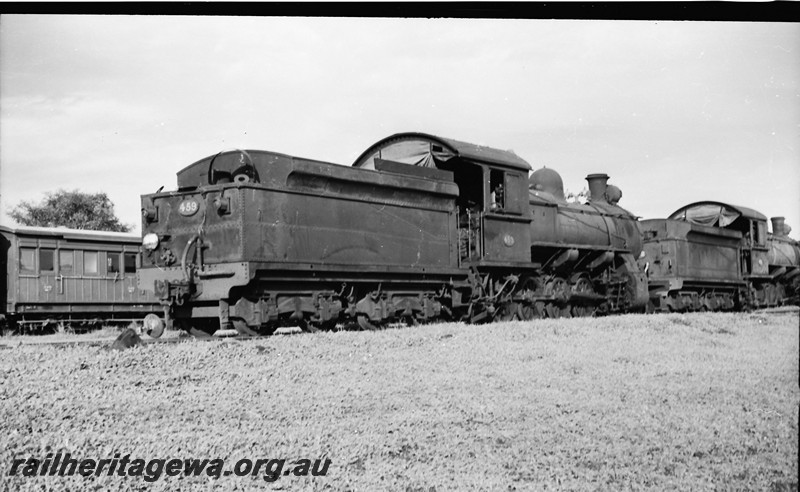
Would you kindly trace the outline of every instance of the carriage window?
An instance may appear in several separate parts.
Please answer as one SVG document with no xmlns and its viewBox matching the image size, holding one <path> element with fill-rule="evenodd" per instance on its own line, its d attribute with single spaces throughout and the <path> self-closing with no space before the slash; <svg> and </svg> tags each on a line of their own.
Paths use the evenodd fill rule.
<svg viewBox="0 0 800 492">
<path fill-rule="evenodd" d="M 93 251 L 84 251 L 84 274 L 89 275 L 98 275 L 98 253 Z"/>
<path fill-rule="evenodd" d="M 40 272 L 52 272 L 55 270 L 54 265 L 54 256 L 55 250 L 51 249 L 39 249 L 39 268 Z"/>
<path fill-rule="evenodd" d="M 30 273 L 35 271 L 35 249 L 31 248 L 20 248 L 20 271 Z"/>
<path fill-rule="evenodd" d="M 136 259 L 137 255 L 134 253 L 125 253 L 124 256 L 124 273 L 136 273 Z"/>
<path fill-rule="evenodd" d="M 117 253 L 112 253 L 108 252 L 107 255 L 107 273 L 120 273 L 120 255 Z"/>
<path fill-rule="evenodd" d="M 60 250 L 59 253 L 59 267 L 61 274 L 72 274 L 74 271 L 74 252 L 71 250 Z"/>
</svg>

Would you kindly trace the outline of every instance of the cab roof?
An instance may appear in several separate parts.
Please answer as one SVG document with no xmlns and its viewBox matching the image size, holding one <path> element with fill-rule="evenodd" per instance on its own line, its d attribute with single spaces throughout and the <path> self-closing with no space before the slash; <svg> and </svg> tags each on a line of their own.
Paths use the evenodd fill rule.
<svg viewBox="0 0 800 492">
<path fill-rule="evenodd" d="M 705 225 L 709 225 L 716 224 L 722 228 L 734 221 L 741 216 L 751 220 L 758 220 L 767 221 L 766 216 L 751 208 L 734 205 L 716 201 L 699 201 L 682 207 L 671 214 L 668 219 L 685 221 Z"/>
<path fill-rule="evenodd" d="M 497 165 L 519 170 L 530 171 L 532 167 L 529 163 L 512 152 L 417 132 L 409 132 L 395 134 L 378 141 L 361 154 L 351 166 L 369 168 L 374 167 L 374 159 L 379 158 L 397 161 L 424 167 L 435 167 L 434 160 L 448 160 L 453 157 L 458 157 L 481 163 Z"/>
</svg>

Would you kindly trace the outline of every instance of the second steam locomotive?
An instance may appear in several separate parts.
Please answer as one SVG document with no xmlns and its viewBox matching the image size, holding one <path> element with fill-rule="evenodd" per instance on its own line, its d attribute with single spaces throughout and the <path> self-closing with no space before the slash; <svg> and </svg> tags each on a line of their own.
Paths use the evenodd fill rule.
<svg viewBox="0 0 800 492">
<path fill-rule="evenodd" d="M 160 300 L 167 325 L 210 333 L 220 329 L 234 329 L 242 334 L 268 333 L 289 324 L 309 330 L 349 327 L 371 329 L 396 323 L 410 324 L 440 320 L 480 321 L 575 316 L 645 310 L 648 305 L 661 309 L 726 308 L 783 297 L 749 293 L 752 286 L 784 285 L 798 274 L 798 244 L 788 239 L 770 239 L 795 255 L 778 275 L 768 265 L 766 277 L 741 279 L 721 297 L 715 283 L 674 280 L 680 272 L 660 269 L 664 261 L 647 263 L 655 248 L 683 241 L 675 217 L 642 230 L 636 216 L 617 205 L 622 194 L 602 173 L 587 176 L 591 198 L 585 205 L 566 201 L 561 177 L 552 168 L 535 170 L 514 153 L 420 133 L 401 133 L 375 143 L 348 167 L 266 151 L 236 150 L 207 157 L 178 172 L 178 190 L 142 196 L 143 256 L 138 275 L 140 288 L 152 290 Z M 745 236 L 717 227 L 722 248 L 732 247 Z M 687 223 L 689 228 L 712 227 Z M 760 258 L 761 248 L 750 252 Z"/>
</svg>

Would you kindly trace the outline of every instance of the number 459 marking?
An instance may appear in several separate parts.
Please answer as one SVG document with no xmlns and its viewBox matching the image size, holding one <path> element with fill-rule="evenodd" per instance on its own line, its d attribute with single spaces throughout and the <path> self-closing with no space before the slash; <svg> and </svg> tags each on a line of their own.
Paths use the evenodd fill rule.
<svg viewBox="0 0 800 492">
<path fill-rule="evenodd" d="M 198 210 L 199 206 L 197 202 L 193 200 L 186 200 L 180 203 L 179 209 L 179 213 L 185 216 L 189 216 L 195 214 Z"/>
</svg>

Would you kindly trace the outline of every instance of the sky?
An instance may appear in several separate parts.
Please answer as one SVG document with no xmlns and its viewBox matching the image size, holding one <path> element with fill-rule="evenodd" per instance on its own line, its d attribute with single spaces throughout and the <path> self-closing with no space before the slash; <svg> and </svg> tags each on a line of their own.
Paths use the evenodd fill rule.
<svg viewBox="0 0 800 492">
<path fill-rule="evenodd" d="M 140 232 L 140 194 L 176 188 L 176 171 L 206 156 L 234 148 L 259 149 L 349 165 L 372 143 L 397 132 L 417 131 L 516 152 L 536 169 L 545 166 L 560 171 L 567 189 L 576 192 L 586 187 L 585 175 L 604 171 L 624 193 L 620 204 L 642 218 L 660 218 L 693 201 L 715 200 L 754 208 L 768 217 L 782 215 L 800 238 L 800 24 L 764 22 L 484 19 L 26 15 L 0 16 L 0 224 L 14 225 L 7 212 L 22 200 L 39 202 L 46 192 L 61 189 L 108 193 L 121 220 Z"/>
</svg>

